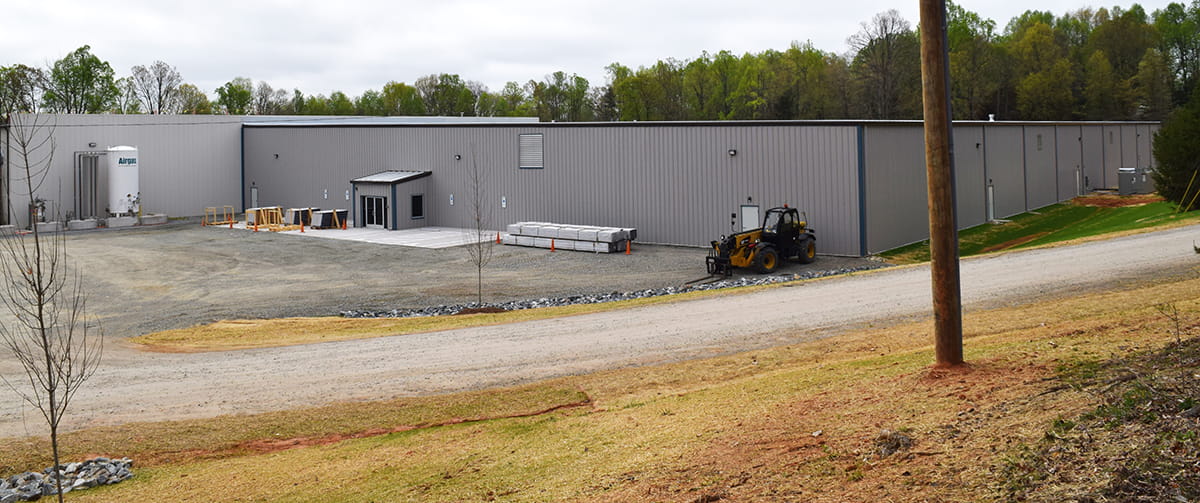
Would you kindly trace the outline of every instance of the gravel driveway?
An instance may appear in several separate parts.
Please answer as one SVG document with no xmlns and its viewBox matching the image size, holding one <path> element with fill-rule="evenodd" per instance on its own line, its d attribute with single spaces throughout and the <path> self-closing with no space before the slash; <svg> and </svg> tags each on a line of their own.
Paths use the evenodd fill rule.
<svg viewBox="0 0 1200 503">
<path fill-rule="evenodd" d="M 257 412 L 342 401 L 445 392 L 508 384 L 619 367 L 659 363 L 798 342 L 828 335 L 869 322 L 928 316 L 930 311 L 928 267 L 905 267 L 822 280 L 732 297 L 713 298 L 565 318 L 425 334 L 246 351 L 193 354 L 141 353 L 116 343 L 109 346 L 103 366 L 74 403 L 66 429 L 106 424 Z M 106 331 L 117 336 L 225 318 L 328 314 L 351 307 L 458 302 L 473 293 L 473 273 L 464 252 L 402 249 L 355 243 L 297 242 L 299 238 L 214 229 L 169 228 L 138 231 L 136 240 L 121 232 L 72 238 L 71 252 L 89 271 L 93 295 L 92 310 L 106 315 Z M 1187 272 L 1198 263 L 1190 245 L 1200 225 L 1092 243 L 963 260 L 963 299 L 968 308 L 1019 304 L 1045 297 L 1105 288 L 1113 282 Z M 517 298 L 565 292 L 627 290 L 676 284 L 703 276 L 703 249 L 643 246 L 633 256 L 581 254 L 501 247 L 488 271 L 489 298 Z M 38 434 L 42 429 L 36 420 L 22 421 L 31 411 L 12 406 L 0 410 L 0 436 Z M 846 267 L 859 260 L 822 257 L 813 265 Z M 8 359 L 0 361 L 0 372 L 10 377 L 16 366 Z M 17 404 L 9 389 L 0 388 L 0 403 Z"/>
</svg>

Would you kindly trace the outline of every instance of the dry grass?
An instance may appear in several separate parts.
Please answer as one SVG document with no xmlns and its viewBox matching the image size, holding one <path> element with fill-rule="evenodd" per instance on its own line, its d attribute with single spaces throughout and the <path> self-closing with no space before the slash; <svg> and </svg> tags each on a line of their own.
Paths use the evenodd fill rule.
<svg viewBox="0 0 1200 503">
<path fill-rule="evenodd" d="M 347 404 L 340 407 L 176 423 L 150 424 L 74 433 L 66 442 L 77 450 L 155 460 L 128 483 L 72 495 L 77 501 L 210 501 L 216 491 L 232 501 L 790 501 L 971 501 L 1004 499 L 1003 460 L 1018 446 L 1039 440 L 1056 418 L 1074 416 L 1096 407 L 1097 396 L 1061 385 L 1059 372 L 1161 345 L 1175 338 L 1154 305 L 1171 302 L 1190 320 L 1200 315 L 1200 279 L 1176 279 L 1163 283 L 1012 308 L 965 313 L 966 353 L 971 366 L 957 371 L 930 370 L 929 321 L 870 329 L 799 345 L 662 366 L 616 370 L 548 381 L 520 388 L 452 395 L 392 407 L 423 419 L 381 416 L 375 404 Z M 226 449 L 232 445 L 280 437 L 395 427 L 461 415 L 444 411 L 462 408 L 479 417 L 499 417 L 501 410 L 537 411 L 582 400 L 579 389 L 592 399 L 587 405 L 535 415 L 429 427 L 266 453 Z M 876 443 L 884 429 L 912 438 L 912 446 L 885 457 Z M 0 465 L 18 465 L 32 454 L 14 455 L 18 441 L 0 442 Z M 138 453 L 124 447 L 134 438 L 149 447 Z"/>
</svg>

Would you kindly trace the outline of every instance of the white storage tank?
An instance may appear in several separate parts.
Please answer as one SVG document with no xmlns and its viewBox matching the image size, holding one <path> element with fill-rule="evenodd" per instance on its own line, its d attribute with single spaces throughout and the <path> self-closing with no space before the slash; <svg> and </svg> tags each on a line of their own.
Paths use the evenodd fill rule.
<svg viewBox="0 0 1200 503">
<path fill-rule="evenodd" d="M 108 172 L 108 211 L 114 215 L 133 214 L 138 211 L 139 190 L 139 179 L 138 148 L 129 146 L 116 146 L 107 148 Z"/>
</svg>

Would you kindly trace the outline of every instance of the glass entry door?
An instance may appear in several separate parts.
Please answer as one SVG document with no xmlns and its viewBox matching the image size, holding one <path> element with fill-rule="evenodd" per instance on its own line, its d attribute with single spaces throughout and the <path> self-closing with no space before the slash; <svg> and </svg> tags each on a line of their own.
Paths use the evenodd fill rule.
<svg viewBox="0 0 1200 503">
<path fill-rule="evenodd" d="M 366 227 L 373 227 L 386 228 L 387 224 L 386 213 L 386 198 L 375 196 L 363 196 L 362 206 L 363 208 L 363 222 Z"/>
</svg>

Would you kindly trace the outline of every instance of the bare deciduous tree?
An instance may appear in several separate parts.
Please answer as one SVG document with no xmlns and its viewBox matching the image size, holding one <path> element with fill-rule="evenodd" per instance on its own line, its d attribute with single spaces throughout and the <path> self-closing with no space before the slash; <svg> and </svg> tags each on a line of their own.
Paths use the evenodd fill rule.
<svg viewBox="0 0 1200 503">
<path fill-rule="evenodd" d="M 183 81 L 179 72 L 172 66 L 162 61 L 155 61 L 149 68 L 139 65 L 132 67 L 132 80 L 138 100 L 143 104 L 146 113 L 155 114 L 167 114 L 179 112 L 180 104 L 179 88 Z"/>
<path fill-rule="evenodd" d="M 12 389 L 41 413 L 49 428 L 58 500 L 63 501 L 58 437 L 59 427 L 73 397 L 98 368 L 102 350 L 102 334 L 88 317 L 81 273 L 69 267 L 62 230 L 45 233 L 31 220 L 31 232 L 27 234 L 9 231 L 0 236 L 0 269 L 3 273 L 0 296 L 12 317 L 0 324 L 0 341 L 22 366 L 25 377 L 0 377 Z M 52 119 L 40 114 L 16 114 L 8 113 L 9 132 L 14 151 L 9 164 L 14 168 L 13 179 L 22 185 L 21 189 L 32 201 L 51 164 L 54 149 Z"/>
<path fill-rule="evenodd" d="M 467 174 L 467 179 L 469 194 L 468 208 L 472 225 L 468 239 L 467 248 L 472 263 L 477 269 L 477 299 L 476 306 L 482 306 L 482 271 L 491 260 L 494 246 L 488 235 L 489 228 L 491 223 L 491 210 L 487 203 L 486 184 L 487 174 L 479 167 L 474 145 L 471 145 L 471 162 Z"/>
</svg>

